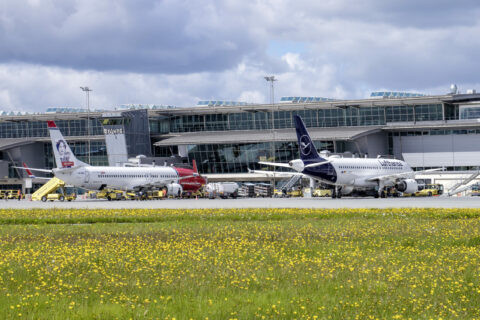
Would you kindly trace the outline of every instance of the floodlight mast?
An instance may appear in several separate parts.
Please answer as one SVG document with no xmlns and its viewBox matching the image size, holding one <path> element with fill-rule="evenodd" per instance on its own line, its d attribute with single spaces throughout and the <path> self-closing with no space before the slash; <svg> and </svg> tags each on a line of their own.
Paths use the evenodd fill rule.
<svg viewBox="0 0 480 320">
<path fill-rule="evenodd" d="M 274 115 L 274 82 L 278 80 L 274 78 L 276 77 L 272 75 L 273 76 L 265 76 L 264 79 L 268 82 L 270 82 L 270 99 L 272 114 L 272 154 L 273 158 L 272 160 L 274 163 L 276 159 L 275 154 L 275 143 L 275 136 Z M 275 176 L 275 167 L 274 165 L 273 172 L 273 195 L 275 192 L 276 181 Z"/>
<path fill-rule="evenodd" d="M 84 87 L 80 87 L 82 91 L 84 91 L 86 94 L 87 114 L 87 148 L 88 160 L 88 164 L 92 165 L 91 164 L 90 147 L 90 116 L 89 97 L 89 93 L 93 90 L 86 86 Z"/>
</svg>

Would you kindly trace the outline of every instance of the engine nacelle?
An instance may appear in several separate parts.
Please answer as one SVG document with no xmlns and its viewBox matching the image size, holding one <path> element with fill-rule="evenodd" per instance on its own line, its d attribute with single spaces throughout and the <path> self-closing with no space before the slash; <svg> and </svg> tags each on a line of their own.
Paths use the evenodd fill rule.
<svg viewBox="0 0 480 320">
<path fill-rule="evenodd" d="M 341 188 L 341 194 L 344 195 L 348 195 L 353 192 L 354 187 L 352 186 L 345 186 Z"/>
<path fill-rule="evenodd" d="M 304 162 L 300 159 L 296 159 L 289 162 L 290 167 L 298 172 L 302 172 L 304 169 Z"/>
<path fill-rule="evenodd" d="M 410 193 L 414 193 L 418 191 L 418 183 L 413 179 L 408 179 L 404 180 L 395 185 L 395 188 L 400 192 Z"/>
<path fill-rule="evenodd" d="M 183 189 L 181 185 L 177 183 L 172 183 L 167 185 L 167 195 L 177 197 L 181 196 Z"/>
</svg>

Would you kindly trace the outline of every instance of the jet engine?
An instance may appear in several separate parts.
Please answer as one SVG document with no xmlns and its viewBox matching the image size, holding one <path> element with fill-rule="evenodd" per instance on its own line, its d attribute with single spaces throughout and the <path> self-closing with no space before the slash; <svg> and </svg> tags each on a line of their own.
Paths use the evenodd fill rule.
<svg viewBox="0 0 480 320">
<path fill-rule="evenodd" d="M 181 196 L 183 189 L 181 185 L 177 183 L 172 183 L 167 185 L 167 195 L 177 197 Z"/>
<path fill-rule="evenodd" d="M 342 195 L 348 195 L 353 192 L 354 187 L 352 186 L 345 186 L 341 188 L 341 191 Z"/>
<path fill-rule="evenodd" d="M 304 169 L 304 164 L 302 160 L 300 159 L 296 159 L 289 162 L 290 167 L 298 172 L 302 172 Z"/>
<path fill-rule="evenodd" d="M 395 187 L 399 192 L 412 193 L 416 193 L 414 192 L 418 191 L 418 186 L 417 182 L 413 179 L 406 179 L 396 184 Z"/>
</svg>

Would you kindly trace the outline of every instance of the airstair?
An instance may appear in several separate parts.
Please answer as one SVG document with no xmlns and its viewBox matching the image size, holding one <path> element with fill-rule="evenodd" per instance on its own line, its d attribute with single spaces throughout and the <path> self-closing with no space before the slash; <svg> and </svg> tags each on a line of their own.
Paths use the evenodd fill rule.
<svg viewBox="0 0 480 320">
<path fill-rule="evenodd" d="M 291 179 L 286 182 L 280 189 L 283 193 L 283 191 L 288 191 L 294 187 L 302 178 L 303 175 L 302 174 L 299 174 L 292 176 Z"/>
<path fill-rule="evenodd" d="M 63 187 L 65 184 L 65 182 L 55 177 L 53 177 L 53 178 L 43 185 L 42 187 L 32 194 L 32 200 L 38 201 L 43 199 L 42 198 L 44 197 L 58 189 L 59 187 Z"/>
<path fill-rule="evenodd" d="M 456 184 L 451 188 L 450 188 L 448 192 L 448 196 L 467 190 L 472 187 L 468 184 L 473 181 L 476 177 L 480 175 L 480 170 L 475 172 L 471 175 L 471 176 L 464 180 Z"/>
</svg>

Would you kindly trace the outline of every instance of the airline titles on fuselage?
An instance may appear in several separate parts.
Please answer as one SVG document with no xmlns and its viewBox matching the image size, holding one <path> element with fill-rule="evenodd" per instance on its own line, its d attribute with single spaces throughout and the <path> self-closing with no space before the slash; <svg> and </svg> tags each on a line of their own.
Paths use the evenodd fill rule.
<svg viewBox="0 0 480 320">
<path fill-rule="evenodd" d="M 378 160 L 381 166 L 384 167 L 403 167 L 403 166 L 402 162 L 398 161 L 386 160 Z"/>
</svg>

